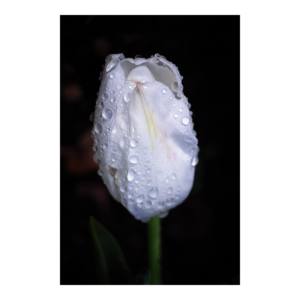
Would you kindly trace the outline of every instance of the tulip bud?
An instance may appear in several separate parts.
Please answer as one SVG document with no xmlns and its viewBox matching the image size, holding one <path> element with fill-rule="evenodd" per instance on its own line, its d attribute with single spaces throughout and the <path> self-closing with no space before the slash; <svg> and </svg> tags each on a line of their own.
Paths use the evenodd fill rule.
<svg viewBox="0 0 300 300">
<path fill-rule="evenodd" d="M 176 66 L 158 54 L 148 59 L 143 58 L 125 59 L 124 54 L 114 54 L 107 57 L 103 72 L 102 81 L 96 104 L 92 134 L 95 152 L 94 159 L 99 165 L 99 173 L 114 199 L 122 203 L 136 219 L 146 222 L 153 216 L 165 217 L 170 209 L 183 202 L 190 192 L 193 184 L 195 167 L 198 161 L 198 143 L 191 116 L 190 105 L 183 93 L 182 79 Z"/>
</svg>

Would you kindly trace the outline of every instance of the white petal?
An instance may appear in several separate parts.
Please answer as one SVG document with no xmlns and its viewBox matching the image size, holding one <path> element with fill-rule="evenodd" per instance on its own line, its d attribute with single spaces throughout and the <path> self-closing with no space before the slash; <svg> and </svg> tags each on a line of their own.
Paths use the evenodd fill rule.
<svg viewBox="0 0 300 300">
<path fill-rule="evenodd" d="M 113 197 L 124 205 L 136 218 L 146 222 L 153 216 L 165 217 L 170 209 L 181 203 L 188 196 L 193 183 L 195 166 L 199 149 L 197 145 L 197 140 L 193 133 L 193 125 L 186 96 L 182 95 L 182 100 L 177 100 L 174 95 L 174 91 L 170 89 L 171 83 L 177 80 L 172 69 L 152 63 L 149 59 L 146 63 L 143 58 L 135 64 L 138 59 L 122 59 L 122 61 L 111 68 L 112 72 L 106 74 L 101 85 L 95 116 L 93 137 L 97 148 L 96 159 L 101 158 L 100 169 L 104 181 Z M 110 101 L 115 94 L 116 100 L 112 102 Z"/>
</svg>

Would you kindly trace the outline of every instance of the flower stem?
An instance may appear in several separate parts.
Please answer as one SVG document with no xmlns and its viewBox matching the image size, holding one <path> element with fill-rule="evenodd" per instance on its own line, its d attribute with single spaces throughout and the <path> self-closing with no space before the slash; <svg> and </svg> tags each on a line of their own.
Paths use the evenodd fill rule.
<svg viewBox="0 0 300 300">
<path fill-rule="evenodd" d="M 160 284 L 160 218 L 157 216 L 151 218 L 147 225 L 148 233 L 148 261 L 149 267 L 151 274 L 151 279 L 150 284 L 155 285 Z"/>
</svg>

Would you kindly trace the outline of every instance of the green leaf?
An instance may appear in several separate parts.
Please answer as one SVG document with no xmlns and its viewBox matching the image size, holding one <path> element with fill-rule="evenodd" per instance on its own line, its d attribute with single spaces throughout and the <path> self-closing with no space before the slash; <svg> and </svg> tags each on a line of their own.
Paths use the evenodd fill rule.
<svg viewBox="0 0 300 300">
<path fill-rule="evenodd" d="M 97 266 L 99 278 L 101 284 L 132 284 L 132 276 L 125 259 L 121 249 L 118 243 L 114 237 L 96 220 L 92 217 L 90 217 L 90 226 L 92 237 L 94 242 L 96 255 L 97 259 Z"/>
</svg>

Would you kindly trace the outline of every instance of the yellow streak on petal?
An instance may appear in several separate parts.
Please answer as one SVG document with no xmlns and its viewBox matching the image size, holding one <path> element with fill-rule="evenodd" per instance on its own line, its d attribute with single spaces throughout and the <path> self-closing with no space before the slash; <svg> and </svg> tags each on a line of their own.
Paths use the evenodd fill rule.
<svg viewBox="0 0 300 300">
<path fill-rule="evenodd" d="M 148 110 L 149 110 L 150 116 L 152 122 L 152 126 L 154 126 L 154 123 L 153 118 L 151 113 L 146 99 L 144 94 L 142 95 L 139 84 L 137 84 L 139 93 L 140 95 L 141 100 L 143 109 L 145 116 L 147 124 L 148 129 L 148 133 L 151 141 L 151 145 L 152 151 L 155 149 L 153 140 L 151 134 L 151 129 L 148 118 L 147 113 L 145 108 L 144 99 L 147 104 Z M 155 138 L 156 136 L 156 130 L 155 132 Z"/>
</svg>

